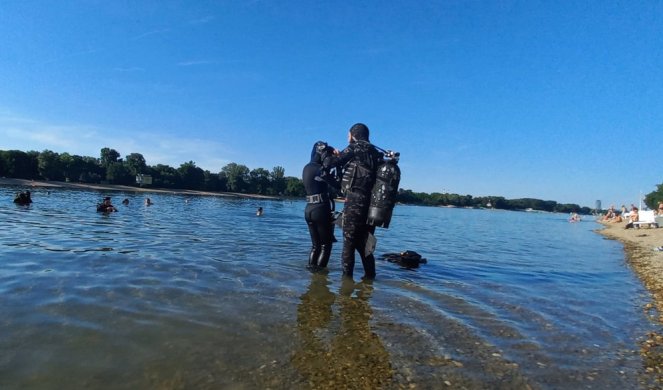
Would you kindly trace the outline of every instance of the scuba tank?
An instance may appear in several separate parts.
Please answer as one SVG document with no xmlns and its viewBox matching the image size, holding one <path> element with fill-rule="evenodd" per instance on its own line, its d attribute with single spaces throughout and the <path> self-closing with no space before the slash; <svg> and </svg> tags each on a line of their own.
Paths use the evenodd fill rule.
<svg viewBox="0 0 663 390">
<path fill-rule="evenodd" d="M 388 159 L 378 166 L 375 183 L 371 192 L 371 200 L 368 212 L 367 224 L 374 226 L 388 228 L 390 223 L 398 192 L 401 173 L 398 164 L 400 153 L 386 150 L 385 155 Z"/>
</svg>

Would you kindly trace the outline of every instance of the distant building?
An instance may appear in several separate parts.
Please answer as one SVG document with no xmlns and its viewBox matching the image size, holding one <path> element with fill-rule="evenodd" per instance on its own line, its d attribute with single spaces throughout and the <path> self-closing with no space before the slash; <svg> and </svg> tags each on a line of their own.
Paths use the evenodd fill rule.
<svg viewBox="0 0 663 390">
<path fill-rule="evenodd" d="M 140 185 L 140 186 L 147 185 L 152 185 L 152 179 L 151 175 L 139 174 L 137 175 L 136 176 L 136 183 Z"/>
</svg>

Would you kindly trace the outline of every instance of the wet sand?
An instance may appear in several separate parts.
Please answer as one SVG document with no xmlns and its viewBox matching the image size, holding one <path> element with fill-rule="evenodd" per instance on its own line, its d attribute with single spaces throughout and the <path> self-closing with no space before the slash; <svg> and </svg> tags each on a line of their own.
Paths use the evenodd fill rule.
<svg viewBox="0 0 663 390">
<path fill-rule="evenodd" d="M 120 191 L 131 192 L 162 193 L 188 195 L 216 196 L 249 198 L 262 199 L 280 199 L 276 197 L 263 195 L 226 192 L 217 192 L 177 189 L 169 189 L 120 185 L 104 184 L 90 184 L 69 182 L 51 181 L 44 181 L 8 178 L 0 178 L 0 185 L 25 187 L 20 190 L 29 190 L 33 188 L 46 188 L 53 189 L 57 188 L 78 189 L 104 191 Z"/>
<path fill-rule="evenodd" d="M 627 261 L 648 291 L 652 294 L 653 302 L 646 304 L 643 309 L 652 320 L 663 324 L 663 251 L 658 251 L 654 249 L 663 245 L 663 228 L 643 227 L 636 229 L 625 229 L 625 222 L 618 223 L 602 222 L 604 228 L 597 231 L 607 238 L 617 240 L 623 243 Z M 646 372 L 654 377 L 655 382 L 663 389 L 663 335 L 652 331 L 641 344 L 641 353 L 644 360 Z"/>
</svg>

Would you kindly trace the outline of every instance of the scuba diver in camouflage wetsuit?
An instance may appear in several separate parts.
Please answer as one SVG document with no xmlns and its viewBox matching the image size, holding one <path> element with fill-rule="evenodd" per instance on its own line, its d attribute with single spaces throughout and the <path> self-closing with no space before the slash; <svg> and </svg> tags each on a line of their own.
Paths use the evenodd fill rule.
<svg viewBox="0 0 663 390">
<path fill-rule="evenodd" d="M 375 259 L 372 253 L 373 249 L 367 248 L 367 242 L 376 229 L 367 223 L 368 212 L 371 199 L 371 192 L 376 179 L 376 172 L 379 165 L 383 162 L 384 156 L 376 147 L 369 142 L 369 128 L 360 122 L 350 128 L 348 137 L 349 145 L 336 156 L 324 160 L 324 167 L 343 167 L 343 176 L 341 184 L 341 189 L 346 198 L 343 213 L 343 237 L 342 262 L 343 275 L 349 277 L 353 276 L 355 261 L 355 250 L 359 253 L 363 266 L 365 279 L 372 279 L 376 277 L 375 266 Z"/>
</svg>

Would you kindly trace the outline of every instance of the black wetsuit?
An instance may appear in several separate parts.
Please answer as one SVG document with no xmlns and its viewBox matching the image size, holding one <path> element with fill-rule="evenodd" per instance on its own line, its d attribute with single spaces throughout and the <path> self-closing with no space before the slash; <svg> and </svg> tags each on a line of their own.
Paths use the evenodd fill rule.
<svg viewBox="0 0 663 390">
<path fill-rule="evenodd" d="M 108 204 L 100 203 L 101 204 L 97 204 L 97 212 L 108 213 L 117 211 L 117 210 L 112 204 Z"/>
<path fill-rule="evenodd" d="M 28 191 L 26 192 L 22 192 L 16 195 L 15 200 L 14 198 L 14 203 L 22 205 L 27 205 L 31 203 L 32 203 L 31 196 L 30 192 Z"/>
<path fill-rule="evenodd" d="M 363 169 L 356 169 L 355 178 L 349 186 L 343 189 L 346 193 L 346 198 L 343 213 L 343 240 L 342 260 L 343 274 L 352 278 L 355 261 L 355 251 L 358 251 L 364 268 L 365 278 L 371 279 L 375 277 L 375 259 L 372 253 L 367 255 L 364 251 L 369 235 L 374 233 L 375 227 L 367 224 L 367 216 L 370 203 L 371 192 L 375 179 L 377 167 L 383 161 L 383 155 L 372 145 L 366 141 L 358 141 L 352 143 L 337 157 L 324 163 L 339 166 L 344 166 L 346 171 L 351 164 L 359 164 Z"/>
<path fill-rule="evenodd" d="M 333 239 L 332 202 L 329 193 L 330 189 L 326 177 L 330 174 L 325 174 L 322 167 L 320 155 L 313 155 L 312 161 L 304 167 L 302 176 L 305 189 L 307 196 L 307 204 L 305 210 L 305 219 L 307 223 L 311 237 L 312 245 L 309 257 L 309 266 L 313 268 L 323 268 L 327 266 L 331 252 Z"/>
</svg>

